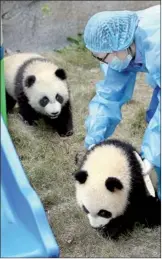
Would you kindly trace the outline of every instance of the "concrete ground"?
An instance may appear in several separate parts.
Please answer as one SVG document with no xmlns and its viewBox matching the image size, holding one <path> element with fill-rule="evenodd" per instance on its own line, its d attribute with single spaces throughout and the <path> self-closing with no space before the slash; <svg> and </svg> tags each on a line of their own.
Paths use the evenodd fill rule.
<svg viewBox="0 0 162 259">
<path fill-rule="evenodd" d="M 5 47 L 15 51 L 18 49 L 22 51 L 47 51 L 64 47 L 67 43 L 67 36 L 74 36 L 83 31 L 88 19 L 96 12 L 107 10 L 125 10 L 123 9 L 136 10 L 143 9 L 160 3 L 160 1 L 1 1 L 4 43 Z"/>
</svg>

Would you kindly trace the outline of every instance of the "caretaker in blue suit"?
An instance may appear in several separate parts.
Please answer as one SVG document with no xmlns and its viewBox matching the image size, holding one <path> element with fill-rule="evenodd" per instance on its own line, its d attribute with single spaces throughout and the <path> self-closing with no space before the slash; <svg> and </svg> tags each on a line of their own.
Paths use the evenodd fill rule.
<svg viewBox="0 0 162 259">
<path fill-rule="evenodd" d="M 88 150 L 94 145 L 103 141 L 107 138 L 112 135 L 116 127 L 122 119 L 121 110 L 122 105 L 132 98 L 133 93 L 136 80 L 137 72 L 145 72 L 147 76 L 147 80 L 149 84 L 153 89 L 153 93 L 151 101 L 146 114 L 147 127 L 144 134 L 141 147 L 141 153 L 144 159 L 144 162 L 148 172 L 154 167 L 157 173 L 159 186 L 158 193 L 160 198 L 160 177 L 161 173 L 160 156 L 160 94 L 161 92 L 160 83 L 160 5 L 136 12 L 128 11 L 106 11 L 98 13 L 92 16 L 85 27 L 84 36 L 85 45 L 100 62 L 105 75 L 105 79 L 96 85 L 96 94 L 89 104 L 89 115 L 85 122 L 87 133 L 85 140 L 85 145 Z"/>
</svg>

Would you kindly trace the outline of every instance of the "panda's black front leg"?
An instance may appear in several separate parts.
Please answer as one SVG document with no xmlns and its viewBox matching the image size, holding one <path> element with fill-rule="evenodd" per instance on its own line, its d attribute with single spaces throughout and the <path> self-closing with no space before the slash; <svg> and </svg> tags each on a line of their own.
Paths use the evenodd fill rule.
<svg viewBox="0 0 162 259">
<path fill-rule="evenodd" d="M 71 107 L 69 100 L 64 107 L 63 107 L 61 112 L 58 118 L 54 120 L 53 121 L 52 119 L 50 124 L 53 125 L 53 126 L 61 137 L 64 137 L 73 135 L 73 123 Z"/>
<path fill-rule="evenodd" d="M 39 117 L 38 116 L 38 115 L 33 108 L 29 105 L 26 97 L 19 99 L 18 100 L 19 108 L 19 112 L 25 122 L 26 122 L 30 125 L 32 125 L 36 124 L 35 121 L 36 119 L 37 121 Z"/>
<path fill-rule="evenodd" d="M 160 226 L 161 224 L 161 202 L 158 197 L 148 196 L 147 196 L 145 200 L 145 202 L 141 210 L 142 210 L 142 213 L 140 215 L 141 217 L 139 221 L 141 221 L 141 223 L 146 225 L 146 227 L 150 227 L 151 228 L 156 226 Z"/>
<path fill-rule="evenodd" d="M 38 118 L 37 113 L 33 110 L 31 106 L 26 104 L 27 105 L 19 106 L 19 112 L 22 117 L 24 121 L 25 122 L 26 122 L 30 125 L 36 125 L 36 122 L 34 121 L 38 120 Z"/>
<path fill-rule="evenodd" d="M 135 221 L 133 218 L 128 218 L 127 215 L 123 215 L 111 220 L 110 222 L 105 228 L 101 229 L 101 232 L 104 237 L 108 237 L 112 239 L 117 240 L 119 239 L 120 235 L 128 233 L 133 230 Z"/>
<path fill-rule="evenodd" d="M 11 111 L 14 107 L 16 103 L 16 99 L 15 101 L 7 92 L 6 90 L 6 104 L 7 112 Z"/>
</svg>

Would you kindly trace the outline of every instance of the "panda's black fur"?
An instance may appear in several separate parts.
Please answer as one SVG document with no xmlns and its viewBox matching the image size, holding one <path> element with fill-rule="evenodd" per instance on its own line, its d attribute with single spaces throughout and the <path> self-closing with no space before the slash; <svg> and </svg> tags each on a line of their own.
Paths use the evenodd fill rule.
<svg viewBox="0 0 162 259">
<path fill-rule="evenodd" d="M 34 109 L 33 109 L 29 103 L 29 101 L 24 91 L 23 80 L 24 76 L 24 72 L 29 65 L 32 64 L 37 61 L 42 62 L 50 62 L 50 61 L 43 57 L 32 57 L 27 60 L 28 61 L 22 62 L 22 63 L 18 69 L 16 74 L 14 83 L 16 100 L 6 91 L 7 112 L 8 111 L 9 111 L 15 106 L 16 102 L 18 102 L 19 110 L 20 115 L 23 117 L 24 121 L 27 121 L 29 125 L 32 125 L 36 123 L 34 122 L 40 118 L 44 118 L 45 121 L 49 124 L 58 132 L 60 136 L 71 136 L 73 133 L 73 128 L 72 109 L 71 104 L 69 96 L 69 99 L 62 108 L 61 112 L 58 118 L 52 120 L 52 119 L 38 112 Z M 56 77 L 57 77 L 62 81 L 67 79 L 67 76 L 65 71 L 61 68 L 57 68 L 55 72 Z M 36 79 L 33 74 L 26 80 L 25 85 L 28 89 L 29 88 L 33 85 Z M 70 97 L 70 93 L 69 88 L 68 91 Z"/>
<path fill-rule="evenodd" d="M 135 223 L 139 223 L 147 227 L 153 227 L 161 225 L 161 202 L 158 198 L 157 192 L 155 191 L 156 197 L 150 196 L 149 194 L 142 175 L 142 169 L 133 151 L 138 151 L 129 143 L 124 142 L 114 139 L 105 141 L 108 144 L 112 144 L 117 146 L 124 150 L 126 154 L 129 161 L 129 164 L 131 168 L 132 178 L 131 180 L 133 188 L 131 190 L 129 194 L 129 202 L 126 210 L 124 214 L 111 221 L 108 226 L 104 228 L 104 234 L 108 234 L 110 236 L 114 238 L 118 238 L 120 233 L 124 233 L 129 230 L 133 230 Z"/>
<path fill-rule="evenodd" d="M 128 160 L 130 168 L 131 174 L 131 187 L 128 198 L 127 206 L 125 212 L 120 216 L 111 219 L 109 223 L 103 227 L 97 229 L 105 236 L 110 237 L 114 239 L 119 239 L 120 234 L 124 234 L 133 229 L 136 223 L 139 223 L 146 227 L 153 227 L 161 225 L 161 202 L 158 198 L 157 192 L 155 197 L 151 196 L 148 191 L 145 184 L 144 179 L 142 175 L 142 169 L 140 164 L 134 152 L 135 151 L 138 153 L 136 149 L 130 144 L 126 142 L 115 139 L 110 139 L 94 146 L 91 150 L 87 151 L 83 159 L 78 171 L 73 174 L 76 181 L 82 185 L 84 185 L 89 177 L 88 172 L 84 169 L 82 170 L 83 164 L 87 161 L 88 157 L 98 146 L 113 145 L 122 150 L 125 154 Z M 116 188 L 116 183 L 110 181 L 109 186 L 106 187 L 109 191 L 113 192 L 114 183 Z"/>
</svg>

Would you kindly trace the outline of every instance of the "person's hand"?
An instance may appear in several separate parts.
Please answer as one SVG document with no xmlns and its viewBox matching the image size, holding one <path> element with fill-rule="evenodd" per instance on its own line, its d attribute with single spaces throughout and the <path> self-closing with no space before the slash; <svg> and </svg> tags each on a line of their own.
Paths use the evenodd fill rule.
<svg viewBox="0 0 162 259">
<path fill-rule="evenodd" d="M 151 196 L 155 197 L 155 191 L 151 180 L 149 175 L 150 175 L 151 172 L 153 168 L 152 164 L 146 159 L 141 160 L 143 159 L 141 157 L 136 151 L 134 152 L 138 160 L 141 165 L 142 169 L 143 178 L 145 182 L 147 189 Z"/>
<path fill-rule="evenodd" d="M 150 175 L 151 172 L 153 168 L 153 165 L 146 159 L 144 159 L 143 162 L 143 175 Z"/>
<path fill-rule="evenodd" d="M 145 182 L 146 185 L 148 190 L 151 195 L 151 196 L 155 197 L 155 192 L 152 182 L 150 178 L 150 174 L 153 168 L 152 164 L 146 159 L 144 159 L 143 162 L 143 175 Z"/>
<path fill-rule="evenodd" d="M 136 151 L 134 152 L 138 160 L 142 167 L 143 175 L 150 175 L 151 172 L 153 168 L 153 165 L 146 159 L 141 157 L 141 155 L 139 155 Z"/>
<path fill-rule="evenodd" d="M 92 149 L 95 145 L 96 144 L 93 144 L 89 146 L 88 151 Z"/>
</svg>

